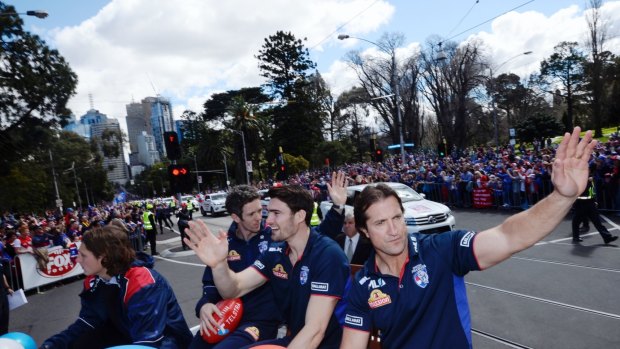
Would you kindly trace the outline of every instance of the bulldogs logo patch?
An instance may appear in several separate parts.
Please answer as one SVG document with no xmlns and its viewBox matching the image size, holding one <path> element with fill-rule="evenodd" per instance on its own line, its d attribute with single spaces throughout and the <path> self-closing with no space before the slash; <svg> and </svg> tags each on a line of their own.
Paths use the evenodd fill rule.
<svg viewBox="0 0 620 349">
<path fill-rule="evenodd" d="M 261 241 L 258 245 L 259 252 L 262 253 L 266 251 L 268 247 L 268 242 L 266 241 Z M 262 239 L 262 236 L 261 237 Z"/>
<path fill-rule="evenodd" d="M 309 272 L 309 268 L 306 266 L 302 266 L 300 274 L 300 283 L 301 285 L 305 285 L 308 279 Z"/>
<path fill-rule="evenodd" d="M 429 278 L 427 270 L 425 265 L 423 264 L 419 264 L 415 266 L 412 269 L 413 278 L 415 282 L 419 287 L 424 288 L 429 284 Z"/>
</svg>

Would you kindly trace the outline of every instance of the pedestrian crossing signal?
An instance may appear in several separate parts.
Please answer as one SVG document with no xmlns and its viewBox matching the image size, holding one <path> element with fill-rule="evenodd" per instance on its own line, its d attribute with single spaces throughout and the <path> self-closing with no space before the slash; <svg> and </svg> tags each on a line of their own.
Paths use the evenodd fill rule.
<svg viewBox="0 0 620 349">
<path fill-rule="evenodd" d="M 177 133 L 172 131 L 170 132 L 164 132 L 164 140 L 166 151 L 168 159 L 173 160 L 177 160 L 181 158 L 181 148 Z"/>
</svg>

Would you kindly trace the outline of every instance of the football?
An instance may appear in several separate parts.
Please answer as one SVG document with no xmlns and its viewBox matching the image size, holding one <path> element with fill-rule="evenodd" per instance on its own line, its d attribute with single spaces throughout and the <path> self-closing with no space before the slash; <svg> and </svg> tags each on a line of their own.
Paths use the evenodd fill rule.
<svg viewBox="0 0 620 349">
<path fill-rule="evenodd" d="M 235 330 L 241 320 L 243 312 L 243 305 L 240 298 L 236 298 L 232 299 L 225 299 L 218 302 L 216 306 L 222 314 L 221 319 L 217 314 L 213 314 L 213 316 L 220 326 L 216 335 L 211 332 L 206 333 L 202 333 L 202 338 L 208 343 L 212 344 L 220 342 L 222 340 Z"/>
</svg>

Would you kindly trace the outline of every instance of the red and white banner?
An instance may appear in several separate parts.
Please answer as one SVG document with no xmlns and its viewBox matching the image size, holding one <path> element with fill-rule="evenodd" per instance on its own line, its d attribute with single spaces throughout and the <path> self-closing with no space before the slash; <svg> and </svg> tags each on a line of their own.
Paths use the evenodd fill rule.
<svg viewBox="0 0 620 349">
<path fill-rule="evenodd" d="M 493 190 L 486 188 L 477 188 L 473 190 L 473 208 L 488 208 L 493 206 Z"/>
<path fill-rule="evenodd" d="M 27 290 L 79 275 L 83 273 L 83 268 L 76 262 L 77 250 L 81 242 L 77 242 L 75 247 L 72 247 L 73 253 L 72 257 L 70 249 L 64 249 L 60 246 L 56 246 L 48 249 L 48 253 L 49 261 L 45 270 L 39 269 L 37 261 L 31 253 L 21 254 L 14 258 L 19 259 L 20 270 L 23 282 L 23 289 Z"/>
</svg>

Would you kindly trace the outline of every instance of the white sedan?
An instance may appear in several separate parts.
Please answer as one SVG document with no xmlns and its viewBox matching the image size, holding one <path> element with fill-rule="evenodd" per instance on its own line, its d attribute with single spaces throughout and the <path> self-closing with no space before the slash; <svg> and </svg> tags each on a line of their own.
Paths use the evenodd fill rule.
<svg viewBox="0 0 620 349">
<path fill-rule="evenodd" d="M 425 199 L 424 195 L 418 193 L 414 190 L 403 183 L 384 182 L 394 189 L 402 200 L 405 211 L 404 214 L 408 232 L 433 233 L 439 233 L 455 229 L 456 221 L 449 208 L 442 204 Z M 352 209 L 354 201 L 357 197 L 367 185 L 375 185 L 378 183 L 348 186 L 347 189 L 347 200 L 346 205 Z M 332 206 L 332 202 L 324 201 L 319 205 L 324 218 L 327 212 Z"/>
</svg>

